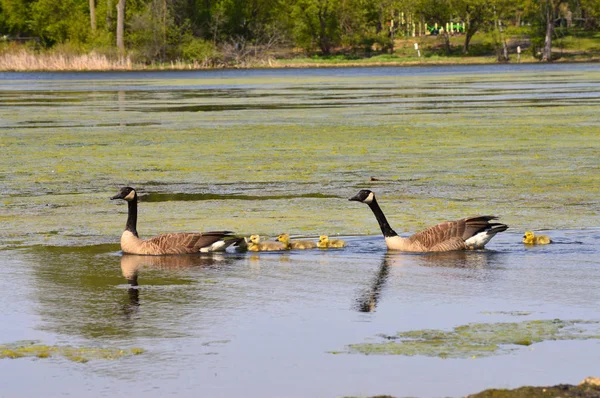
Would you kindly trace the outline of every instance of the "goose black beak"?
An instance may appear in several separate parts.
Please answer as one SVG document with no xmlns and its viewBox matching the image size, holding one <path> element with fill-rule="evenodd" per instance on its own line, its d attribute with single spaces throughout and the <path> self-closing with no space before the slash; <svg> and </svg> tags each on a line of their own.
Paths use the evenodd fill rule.
<svg viewBox="0 0 600 398">
<path fill-rule="evenodd" d="M 110 198 L 110 200 L 121 199 L 121 195 L 119 194 L 116 195 Z"/>
<path fill-rule="evenodd" d="M 350 201 L 361 201 L 361 199 L 357 196 L 359 195 L 356 195 L 348 199 Z"/>
</svg>

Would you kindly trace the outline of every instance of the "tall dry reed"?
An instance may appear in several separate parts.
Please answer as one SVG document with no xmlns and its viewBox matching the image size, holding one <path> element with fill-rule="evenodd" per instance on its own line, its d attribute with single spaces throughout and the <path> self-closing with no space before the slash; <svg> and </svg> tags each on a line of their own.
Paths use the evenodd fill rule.
<svg viewBox="0 0 600 398">
<path fill-rule="evenodd" d="M 226 63 L 220 60 L 206 59 L 199 61 L 188 62 L 181 60 L 175 60 L 164 63 L 147 65 L 132 62 L 128 56 L 122 62 L 93 52 L 89 54 L 77 55 L 71 55 L 56 53 L 34 53 L 25 49 L 13 51 L 0 52 L 0 71 L 100 71 L 123 70 L 194 70 L 224 68 L 275 67 L 272 57 L 249 57 L 241 62 L 233 63 Z"/>
<path fill-rule="evenodd" d="M 135 68 L 128 56 L 122 62 L 110 59 L 107 56 L 94 53 L 79 55 L 68 55 L 47 53 L 35 54 L 24 49 L 14 52 L 7 52 L 0 54 L 0 70 L 7 71 L 89 71 L 112 70 L 131 70 Z"/>
</svg>

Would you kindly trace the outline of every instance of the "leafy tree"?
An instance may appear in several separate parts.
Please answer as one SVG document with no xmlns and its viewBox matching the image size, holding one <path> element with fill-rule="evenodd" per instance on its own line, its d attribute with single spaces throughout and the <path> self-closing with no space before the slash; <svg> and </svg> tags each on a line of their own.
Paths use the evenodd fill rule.
<svg viewBox="0 0 600 398">
<path fill-rule="evenodd" d="M 462 53 L 468 55 L 470 42 L 475 33 L 488 25 L 493 18 L 493 14 L 492 7 L 489 0 L 459 0 L 454 3 L 454 9 L 455 11 L 465 24 L 465 38 Z"/>
<path fill-rule="evenodd" d="M 554 34 L 554 29 L 555 19 L 558 15 L 560 6 L 568 2 L 564 0 L 530 0 L 528 3 L 528 10 L 534 22 L 534 26 L 537 27 L 537 35 L 543 37 L 543 45 L 541 49 L 541 60 L 544 62 L 548 62 L 552 60 L 551 54 L 552 50 L 552 42 Z M 537 51 L 536 46 L 533 51 Z"/>
<path fill-rule="evenodd" d="M 31 13 L 31 4 L 35 1 L 31 0 L 0 0 L 0 28 L 4 27 L 5 30 L 0 33 L 6 33 L 17 36 L 26 35 L 31 34 L 27 23 L 30 19 Z"/>
<path fill-rule="evenodd" d="M 324 55 L 329 55 L 333 47 L 340 43 L 339 7 L 340 5 L 340 0 L 298 0 L 295 4 L 292 11 L 292 19 L 295 21 L 294 34 L 296 41 L 300 46 L 308 50 L 312 50 L 317 45 Z"/>
<path fill-rule="evenodd" d="M 575 8 L 578 9 L 580 15 L 583 22 L 583 27 L 586 29 L 598 29 L 598 22 L 600 18 L 600 1 L 596 0 L 580 0 Z"/>
<path fill-rule="evenodd" d="M 450 0 L 415 0 L 417 5 L 418 15 L 422 17 L 426 22 L 433 24 L 437 23 L 439 26 L 443 26 L 452 18 L 453 10 L 451 6 Z M 442 36 L 446 53 L 450 55 L 450 42 L 449 34 L 445 28 L 442 34 Z"/>
<path fill-rule="evenodd" d="M 41 38 L 44 43 L 48 46 L 58 43 L 63 43 L 67 41 L 77 44 L 85 43 L 88 39 L 90 32 L 90 28 L 88 24 L 88 4 L 87 0 L 65 0 L 61 1 L 49 0 L 39 0 L 31 4 L 30 26 L 32 33 Z"/>
</svg>

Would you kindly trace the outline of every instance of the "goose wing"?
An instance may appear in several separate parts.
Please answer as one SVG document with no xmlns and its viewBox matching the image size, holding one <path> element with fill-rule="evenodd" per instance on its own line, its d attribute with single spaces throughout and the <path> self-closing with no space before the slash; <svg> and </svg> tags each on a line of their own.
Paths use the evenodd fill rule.
<svg viewBox="0 0 600 398">
<path fill-rule="evenodd" d="M 230 231 L 212 231 L 201 233 L 169 233 L 156 236 L 143 241 L 144 251 L 150 254 L 179 254 L 198 253 L 203 248 L 209 246 L 218 241 L 227 238 L 235 238 Z"/>
<path fill-rule="evenodd" d="M 432 251 L 441 251 L 458 250 L 466 248 L 464 242 L 471 237 L 494 226 L 495 224 L 488 221 L 498 218 L 494 216 L 477 216 L 454 221 L 450 221 L 444 222 L 417 233 L 408 238 L 413 245 L 421 245 Z"/>
</svg>

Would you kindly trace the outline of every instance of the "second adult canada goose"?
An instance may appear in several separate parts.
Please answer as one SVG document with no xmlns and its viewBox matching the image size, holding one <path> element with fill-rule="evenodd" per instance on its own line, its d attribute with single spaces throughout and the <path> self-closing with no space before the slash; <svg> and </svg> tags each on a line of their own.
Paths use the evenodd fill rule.
<svg viewBox="0 0 600 398">
<path fill-rule="evenodd" d="M 540 244 L 540 245 L 552 243 L 552 241 L 549 236 L 545 235 L 535 235 L 534 232 L 530 231 L 526 231 L 523 237 L 522 243 L 532 245 Z"/>
<path fill-rule="evenodd" d="M 498 218 L 494 216 L 480 216 L 465 218 L 460 220 L 444 222 L 417 233 L 407 238 L 400 237 L 390 226 L 383 212 L 379 206 L 372 191 L 368 190 L 362 190 L 348 200 L 357 201 L 367 204 L 373 212 L 384 236 L 387 248 L 391 250 L 414 252 L 437 252 L 472 249 L 481 249 L 498 233 L 506 230 L 508 226 L 504 224 L 489 222 Z"/>
<path fill-rule="evenodd" d="M 312 249 L 317 247 L 317 244 L 314 242 L 306 240 L 301 240 L 291 241 L 288 233 L 278 235 L 278 241 L 284 244 L 287 249 L 296 249 L 300 250 L 305 249 Z"/>
<path fill-rule="evenodd" d="M 326 235 L 322 235 L 319 237 L 319 241 L 316 245 L 320 248 L 342 248 L 346 246 L 346 242 L 342 240 L 338 239 L 331 239 Z"/>
<path fill-rule="evenodd" d="M 249 239 L 248 248 L 249 251 L 259 252 L 260 251 L 272 251 L 287 250 L 286 246 L 280 242 L 271 241 L 261 242 L 259 235 L 251 235 Z"/>
<path fill-rule="evenodd" d="M 123 187 L 118 194 L 112 197 L 111 200 L 122 199 L 128 202 L 128 216 L 126 226 L 120 240 L 121 248 L 124 253 L 141 255 L 158 255 L 187 254 L 205 252 L 223 251 L 232 244 L 236 243 L 241 239 L 231 234 L 233 233 L 229 231 L 214 231 L 199 233 L 169 233 L 160 235 L 144 240 L 140 239 L 136 229 L 137 219 L 137 207 L 138 197 L 135 189 L 128 187 Z"/>
</svg>

